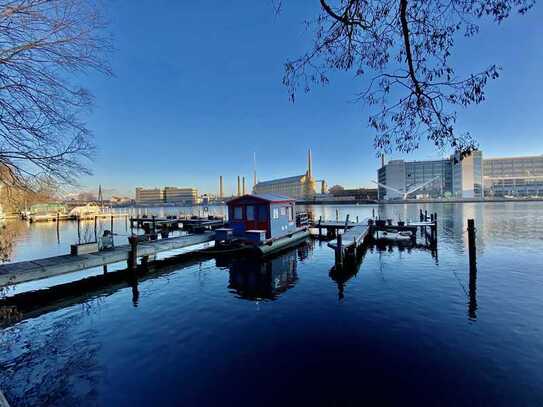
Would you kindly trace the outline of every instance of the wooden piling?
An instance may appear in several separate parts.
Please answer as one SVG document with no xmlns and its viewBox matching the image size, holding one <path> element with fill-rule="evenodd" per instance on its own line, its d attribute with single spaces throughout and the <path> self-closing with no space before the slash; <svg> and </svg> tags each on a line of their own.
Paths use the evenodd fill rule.
<svg viewBox="0 0 543 407">
<path fill-rule="evenodd" d="M 78 239 L 78 243 L 81 244 L 81 240 L 80 225 L 80 218 L 81 217 L 77 216 L 77 227 Z"/>
<path fill-rule="evenodd" d="M 128 238 L 130 246 L 130 251 L 128 261 L 128 268 L 131 270 L 135 270 L 137 266 L 137 253 L 138 237 L 134 235 L 133 235 Z"/>
<path fill-rule="evenodd" d="M 424 221 L 424 217 L 423 210 L 421 209 L 419 209 L 419 219 L 421 222 Z"/>
<path fill-rule="evenodd" d="M 95 242 L 97 242 L 98 241 L 97 236 L 97 216 L 94 216 L 94 232 Z"/>
<path fill-rule="evenodd" d="M 322 229 L 321 224 L 322 220 L 322 216 L 319 216 L 318 229 L 319 239 L 323 238 L 322 237 Z"/>
<path fill-rule="evenodd" d="M 342 239 L 342 235 L 338 233 L 337 238 L 337 245 L 335 253 L 335 260 L 336 266 L 341 266 L 343 263 L 343 254 Z"/>
<path fill-rule="evenodd" d="M 59 212 L 57 212 L 56 224 L 57 238 L 57 243 L 61 244 L 60 243 L 60 233 L 59 229 L 60 217 Z"/>
<path fill-rule="evenodd" d="M 476 231 L 474 221 L 474 219 L 468 219 L 467 223 L 468 225 L 467 232 L 468 230 L 468 245 L 469 255 L 470 267 L 476 267 Z"/>
</svg>

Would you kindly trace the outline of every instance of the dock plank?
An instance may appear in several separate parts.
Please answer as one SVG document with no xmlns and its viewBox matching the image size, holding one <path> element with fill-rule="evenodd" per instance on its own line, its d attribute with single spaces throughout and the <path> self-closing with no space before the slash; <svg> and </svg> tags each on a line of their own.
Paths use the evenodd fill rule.
<svg viewBox="0 0 543 407">
<path fill-rule="evenodd" d="M 359 224 L 349 229 L 344 233 L 342 235 L 342 248 L 348 248 L 354 245 L 358 246 L 366 237 L 369 232 L 369 227 L 366 222 L 366 224 Z M 338 248 L 338 244 L 337 239 L 328 242 L 328 247 L 329 247 L 335 250 Z"/>
<path fill-rule="evenodd" d="M 130 245 L 122 245 L 110 250 L 80 255 L 63 255 L 40 259 L 0 265 L 0 287 L 8 285 L 36 280 L 64 274 L 128 260 L 130 252 Z M 184 248 L 208 242 L 214 239 L 214 232 L 209 231 L 201 234 L 189 235 L 141 243 L 138 246 L 138 257 L 152 256 L 162 252 Z"/>
</svg>

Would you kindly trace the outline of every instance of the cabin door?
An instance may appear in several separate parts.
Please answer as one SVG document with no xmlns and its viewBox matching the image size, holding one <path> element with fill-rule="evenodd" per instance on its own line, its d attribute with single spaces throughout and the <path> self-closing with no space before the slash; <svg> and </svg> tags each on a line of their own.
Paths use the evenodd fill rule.
<svg viewBox="0 0 543 407">
<path fill-rule="evenodd" d="M 267 220 L 268 216 L 268 209 L 266 205 L 248 205 L 246 208 L 246 222 L 247 230 L 268 230 L 267 226 L 268 224 Z"/>
</svg>

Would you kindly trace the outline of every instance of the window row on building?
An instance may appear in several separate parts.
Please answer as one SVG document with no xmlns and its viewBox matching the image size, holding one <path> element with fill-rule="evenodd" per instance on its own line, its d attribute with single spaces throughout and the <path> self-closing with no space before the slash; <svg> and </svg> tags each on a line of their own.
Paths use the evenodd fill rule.
<svg viewBox="0 0 543 407">
<path fill-rule="evenodd" d="M 136 190 L 136 204 L 175 203 L 195 204 L 199 203 L 199 196 L 197 188 L 180 188 L 176 187 L 154 188 L 144 188 L 138 187 Z"/>
<path fill-rule="evenodd" d="M 495 197 L 516 196 L 543 196 L 543 156 L 512 157 L 483 159 L 482 151 L 474 151 L 471 155 L 462 158 L 457 154 L 445 159 L 428 161 L 416 161 L 392 160 L 378 170 L 379 199 L 392 199 L 411 198 L 419 196 L 428 197 L 481 198 L 485 196 Z"/>
</svg>

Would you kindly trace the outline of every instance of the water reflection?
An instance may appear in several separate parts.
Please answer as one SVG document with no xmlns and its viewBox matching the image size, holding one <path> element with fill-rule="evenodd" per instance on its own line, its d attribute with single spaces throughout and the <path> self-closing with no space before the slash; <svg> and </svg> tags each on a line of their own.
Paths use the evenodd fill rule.
<svg viewBox="0 0 543 407">
<path fill-rule="evenodd" d="M 228 288 L 239 298 L 255 301 L 264 299 L 271 300 L 275 300 L 282 294 L 294 286 L 298 279 L 297 269 L 299 261 L 302 261 L 307 258 L 312 248 L 311 243 L 307 242 L 295 249 L 267 259 L 262 259 L 255 257 L 237 258 L 229 257 L 216 259 L 216 266 L 228 268 L 229 278 Z"/>
</svg>

